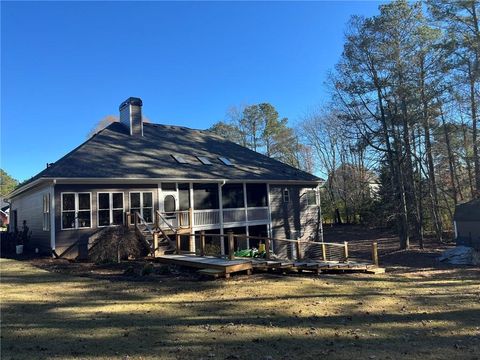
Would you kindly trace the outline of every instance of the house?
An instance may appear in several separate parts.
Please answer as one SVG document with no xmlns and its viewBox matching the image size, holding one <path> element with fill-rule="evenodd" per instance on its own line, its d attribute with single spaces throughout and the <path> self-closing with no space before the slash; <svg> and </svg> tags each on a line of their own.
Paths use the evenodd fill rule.
<svg viewBox="0 0 480 360">
<path fill-rule="evenodd" d="M 318 239 L 321 228 L 319 190 L 321 179 L 224 139 L 207 131 L 196 130 L 178 126 L 161 125 L 142 121 L 142 99 L 130 97 L 120 105 L 120 122 L 113 123 L 17 188 L 8 196 L 11 203 L 11 222 L 22 225 L 25 220 L 31 232 L 34 246 L 59 256 L 73 258 L 85 256 L 92 238 L 105 227 L 140 222 L 153 225 L 193 234 L 203 230 L 208 234 L 224 234 L 229 231 L 240 234 L 296 239 Z M 241 249 L 256 245 L 247 242 L 235 245 Z M 195 251 L 195 237 L 190 236 L 190 248 Z M 226 245 L 222 242 L 219 246 L 223 254 Z"/>
<path fill-rule="evenodd" d="M 9 223 L 9 211 L 10 205 L 6 202 L 5 201 L 3 196 L 1 197 L 0 198 L 0 227 L 3 227 L 8 225 Z"/>
<path fill-rule="evenodd" d="M 470 201 L 456 206 L 454 216 L 454 224 L 455 236 L 457 245 L 462 245 L 472 247 L 480 251 L 480 199 L 474 199 Z"/>
</svg>

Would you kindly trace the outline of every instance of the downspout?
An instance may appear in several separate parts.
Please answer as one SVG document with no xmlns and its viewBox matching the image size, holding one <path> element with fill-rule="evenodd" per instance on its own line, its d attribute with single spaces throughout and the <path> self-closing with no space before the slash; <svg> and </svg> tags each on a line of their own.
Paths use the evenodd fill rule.
<svg viewBox="0 0 480 360">
<path fill-rule="evenodd" d="M 51 247 L 52 257 L 57 258 L 59 257 L 55 250 L 56 246 L 56 231 L 55 216 L 56 212 L 55 207 L 55 191 L 56 179 L 53 179 L 50 191 L 50 243 Z"/>
</svg>

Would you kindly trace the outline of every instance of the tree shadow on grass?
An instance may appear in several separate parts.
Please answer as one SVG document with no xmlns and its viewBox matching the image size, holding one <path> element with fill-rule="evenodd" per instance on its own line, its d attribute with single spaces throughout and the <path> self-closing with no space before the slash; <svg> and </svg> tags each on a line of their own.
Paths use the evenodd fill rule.
<svg viewBox="0 0 480 360">
<path fill-rule="evenodd" d="M 472 285 L 462 292 L 443 287 L 440 279 L 434 284 L 427 282 L 428 286 L 436 286 L 442 291 L 436 298 L 440 304 L 453 306 L 448 310 L 411 313 L 388 309 L 384 312 L 365 312 L 361 305 L 385 296 L 388 290 L 365 285 L 351 286 L 358 280 L 353 277 L 343 282 L 335 283 L 333 276 L 328 280 L 336 285 L 327 288 L 324 281 L 304 281 L 300 278 L 260 277 L 257 283 L 250 280 L 236 280 L 229 282 L 137 283 L 101 281 L 74 277 L 41 271 L 23 264 L 6 271 L 2 267 L 2 358 L 120 358 L 126 355 L 145 358 L 199 359 L 206 358 L 224 359 L 234 354 L 241 359 L 258 359 L 267 356 L 278 359 L 352 358 L 386 357 L 433 358 L 455 358 L 474 357 L 480 350 L 480 308 L 478 304 L 479 288 Z M 407 306 L 412 307 L 425 300 L 425 294 L 414 291 L 416 283 L 397 283 L 398 290 L 410 294 Z M 473 302 L 471 308 L 455 307 L 455 303 L 469 301 Z M 385 281 L 394 284 L 396 279 Z"/>
</svg>

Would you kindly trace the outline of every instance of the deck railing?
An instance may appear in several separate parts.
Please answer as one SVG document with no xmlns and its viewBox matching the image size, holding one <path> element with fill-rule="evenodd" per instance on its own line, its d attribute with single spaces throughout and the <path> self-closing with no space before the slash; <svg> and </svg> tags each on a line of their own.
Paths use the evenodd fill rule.
<svg viewBox="0 0 480 360">
<path fill-rule="evenodd" d="M 247 217 L 248 221 L 257 221 L 268 220 L 268 207 L 253 207 L 251 208 L 247 208 Z"/>
<path fill-rule="evenodd" d="M 194 225 L 197 226 L 211 225 L 220 224 L 220 211 L 217 209 L 211 209 L 207 210 L 194 210 L 193 215 L 194 221 Z"/>
<path fill-rule="evenodd" d="M 245 208 L 226 208 L 228 209 L 223 209 L 223 222 L 226 223 L 245 222 L 246 220 L 246 215 Z"/>
<path fill-rule="evenodd" d="M 221 257 L 227 257 L 231 259 L 235 257 L 235 251 L 245 249 L 246 239 L 250 242 L 256 241 L 264 246 L 265 250 L 265 258 L 268 260 L 280 260 L 299 261 L 305 259 L 324 261 L 332 261 L 347 262 L 349 259 L 349 253 L 348 242 L 340 243 L 331 243 L 302 240 L 282 239 L 265 237 L 241 235 L 235 235 L 230 232 L 226 234 L 206 234 L 204 230 L 199 233 L 182 235 L 196 240 L 197 245 L 194 250 L 192 247 L 192 241 L 184 242 L 183 245 L 187 244 L 187 247 L 182 247 L 181 234 L 176 234 L 176 248 L 178 254 L 185 253 L 194 254 L 202 256 L 207 255 Z M 373 242 L 371 250 L 372 250 L 371 259 L 364 260 L 370 262 L 378 266 L 378 254 L 377 243 Z"/>
</svg>

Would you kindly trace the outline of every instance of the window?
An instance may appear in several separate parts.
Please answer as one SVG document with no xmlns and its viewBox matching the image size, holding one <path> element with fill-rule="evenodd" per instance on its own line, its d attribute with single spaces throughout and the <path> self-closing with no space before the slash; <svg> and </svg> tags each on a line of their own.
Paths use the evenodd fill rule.
<svg viewBox="0 0 480 360">
<path fill-rule="evenodd" d="M 61 204 L 62 222 L 62 229 L 68 229 L 91 228 L 91 193 L 62 193 L 61 196 L 62 200 Z"/>
<path fill-rule="evenodd" d="M 50 194 L 44 194 L 43 197 L 43 231 L 49 231 L 50 229 Z"/>
<path fill-rule="evenodd" d="M 131 192 L 130 195 L 130 211 L 132 215 L 138 211 L 147 223 L 153 223 L 153 192 Z"/>
<path fill-rule="evenodd" d="M 217 158 L 223 163 L 228 166 L 233 166 L 233 164 L 228 158 L 222 157 Z"/>
<path fill-rule="evenodd" d="M 97 211 L 98 219 L 98 226 L 122 225 L 124 222 L 124 216 L 123 193 L 122 192 L 118 193 L 98 193 L 98 213 Z"/>
<path fill-rule="evenodd" d="M 211 165 L 212 163 L 207 157 L 199 156 L 197 156 L 198 159 L 202 164 L 207 165 Z"/>
<path fill-rule="evenodd" d="M 314 190 L 307 190 L 306 193 L 307 201 L 307 205 L 309 206 L 313 206 L 317 205 L 317 200 L 316 191 Z"/>
<path fill-rule="evenodd" d="M 284 188 L 283 193 L 283 202 L 285 203 L 289 203 L 290 201 L 290 195 L 289 190 L 288 188 Z"/>
<path fill-rule="evenodd" d="M 188 163 L 186 159 L 183 156 L 179 155 L 172 155 L 174 154 L 170 155 L 179 163 L 182 164 L 186 164 Z"/>
</svg>

